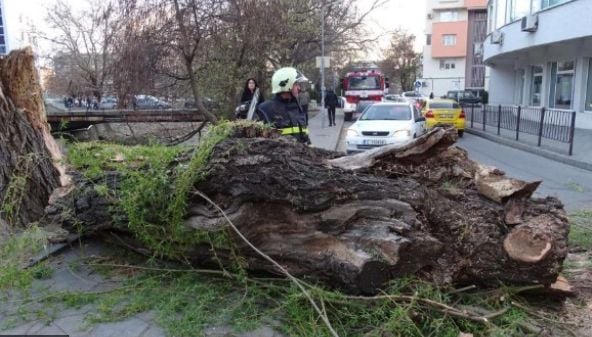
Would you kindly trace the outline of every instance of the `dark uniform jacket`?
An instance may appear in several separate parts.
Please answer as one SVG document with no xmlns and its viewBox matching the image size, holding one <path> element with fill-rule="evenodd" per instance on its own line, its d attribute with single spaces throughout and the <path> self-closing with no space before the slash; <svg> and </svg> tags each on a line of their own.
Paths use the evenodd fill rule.
<svg viewBox="0 0 592 337">
<path fill-rule="evenodd" d="M 271 124 L 276 128 L 282 130 L 283 135 L 290 135 L 294 137 L 299 141 L 305 143 L 309 143 L 306 115 L 298 105 L 297 100 L 293 98 L 289 101 L 283 100 L 280 95 L 275 95 L 272 99 L 264 102 L 257 107 L 257 112 L 258 118 L 267 124 Z"/>
</svg>

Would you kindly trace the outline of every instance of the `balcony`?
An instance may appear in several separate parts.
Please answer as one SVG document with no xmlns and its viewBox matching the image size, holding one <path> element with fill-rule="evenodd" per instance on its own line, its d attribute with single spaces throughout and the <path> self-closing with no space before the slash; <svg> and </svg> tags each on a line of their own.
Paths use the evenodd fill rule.
<svg viewBox="0 0 592 337">
<path fill-rule="evenodd" d="M 521 30 L 521 19 L 497 29 L 503 33 L 503 41 L 499 44 L 491 44 L 491 34 L 488 35 L 484 43 L 484 59 L 487 64 L 504 63 L 510 63 L 518 57 L 531 57 L 535 54 L 548 53 L 549 47 L 553 45 L 558 46 L 564 44 L 572 46 L 575 42 L 577 48 L 585 47 L 592 37 L 592 32 L 590 22 L 590 14 L 592 10 L 592 1 L 586 0 L 576 0 L 543 10 L 534 15 L 538 15 L 538 29 L 534 32 L 525 32 Z"/>
</svg>

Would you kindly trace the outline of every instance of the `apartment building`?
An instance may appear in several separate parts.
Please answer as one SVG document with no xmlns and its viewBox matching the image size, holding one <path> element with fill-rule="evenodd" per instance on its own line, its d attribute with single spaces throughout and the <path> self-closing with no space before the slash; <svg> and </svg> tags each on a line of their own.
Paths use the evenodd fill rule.
<svg viewBox="0 0 592 337">
<path fill-rule="evenodd" d="M 6 24 L 5 15 L 4 0 L 0 0 L 0 56 L 2 55 L 6 55 L 8 51 L 8 42 L 7 44 L 8 38 L 6 32 Z"/>
<path fill-rule="evenodd" d="M 592 128 L 592 0 L 489 0 L 488 34 L 484 46 L 484 55 L 486 64 L 491 67 L 490 88 L 490 103 L 554 108 L 578 111 L 576 127 Z"/>
<path fill-rule="evenodd" d="M 426 31 L 426 42 L 423 53 L 423 77 L 421 78 L 422 86 L 419 91 L 426 96 L 433 92 L 435 96 L 443 96 L 450 90 L 459 90 L 467 88 L 478 89 L 486 89 L 486 68 L 483 62 L 483 44 L 487 31 L 487 0 L 427 0 Z"/>
</svg>

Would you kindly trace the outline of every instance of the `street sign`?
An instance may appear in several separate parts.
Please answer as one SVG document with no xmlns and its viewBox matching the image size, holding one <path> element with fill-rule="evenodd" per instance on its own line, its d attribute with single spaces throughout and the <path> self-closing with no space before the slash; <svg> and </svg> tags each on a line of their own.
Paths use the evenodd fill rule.
<svg viewBox="0 0 592 337">
<path fill-rule="evenodd" d="M 420 88 L 422 85 L 421 81 L 416 81 L 415 80 L 414 85 L 416 88 Z"/>
<path fill-rule="evenodd" d="M 322 56 L 317 56 L 316 59 L 316 66 L 317 68 L 321 68 L 321 61 L 324 57 L 323 67 L 325 68 L 328 68 L 330 65 L 330 56 L 320 57 Z"/>
</svg>

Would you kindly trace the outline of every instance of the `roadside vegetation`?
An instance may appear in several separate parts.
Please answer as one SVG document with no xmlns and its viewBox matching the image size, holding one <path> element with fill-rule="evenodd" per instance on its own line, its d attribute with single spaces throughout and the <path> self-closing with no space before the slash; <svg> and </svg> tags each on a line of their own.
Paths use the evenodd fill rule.
<svg viewBox="0 0 592 337">
<path fill-rule="evenodd" d="M 579 211 L 574 213 L 570 216 L 571 222 L 571 226 L 569 238 L 571 247 L 576 247 L 587 250 L 592 250 L 592 211 L 587 210 L 585 211 Z"/>
</svg>

